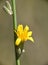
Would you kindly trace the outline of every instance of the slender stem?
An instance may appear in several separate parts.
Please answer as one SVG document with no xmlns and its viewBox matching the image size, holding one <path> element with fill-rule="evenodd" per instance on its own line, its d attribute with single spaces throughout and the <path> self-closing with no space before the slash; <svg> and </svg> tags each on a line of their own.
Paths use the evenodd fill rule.
<svg viewBox="0 0 48 65">
<path fill-rule="evenodd" d="M 17 59 L 16 61 L 16 65 L 20 65 L 20 59 Z"/>
<path fill-rule="evenodd" d="M 15 5 L 16 1 L 15 0 L 11 0 L 12 4 L 13 16 L 13 29 L 17 29 L 17 22 L 16 11 L 16 3 Z M 16 59 L 16 65 L 20 65 L 20 59 L 18 58 L 17 60 L 17 54 L 15 54 L 16 56 L 15 55 Z M 14 38 L 14 43 L 15 43 L 15 36 Z M 15 49 L 15 51 L 16 51 L 16 50 Z M 15 44 L 14 44 L 14 45 L 15 45 Z"/>
<path fill-rule="evenodd" d="M 10 0 L 12 1 L 12 5 L 13 15 L 13 25 L 14 29 L 17 29 L 17 20 L 16 9 L 16 1 L 14 0 Z"/>
</svg>

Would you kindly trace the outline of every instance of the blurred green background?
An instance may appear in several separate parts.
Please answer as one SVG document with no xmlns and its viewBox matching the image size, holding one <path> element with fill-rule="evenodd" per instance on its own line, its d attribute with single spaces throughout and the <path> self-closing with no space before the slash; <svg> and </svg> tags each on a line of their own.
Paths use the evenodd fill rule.
<svg viewBox="0 0 48 65">
<path fill-rule="evenodd" d="M 34 31 L 33 32 L 33 36 L 35 40 L 35 42 L 33 45 L 32 42 L 29 41 L 25 43 L 25 52 L 21 57 L 21 65 L 43 65 L 47 63 L 48 63 L 48 0 L 16 0 L 17 10 L 17 18 L 18 24 L 23 24 L 25 26 L 26 25 L 30 26 L 30 30 Z M 4 5 L 6 0 L 0 0 L 0 65 L 15 65 L 15 57 L 14 46 L 14 42 L 13 27 L 13 23 L 12 16 L 11 16 L 4 11 L 3 9 L 3 5 Z M 10 1 L 11 4 L 11 0 L 7 0 Z"/>
</svg>

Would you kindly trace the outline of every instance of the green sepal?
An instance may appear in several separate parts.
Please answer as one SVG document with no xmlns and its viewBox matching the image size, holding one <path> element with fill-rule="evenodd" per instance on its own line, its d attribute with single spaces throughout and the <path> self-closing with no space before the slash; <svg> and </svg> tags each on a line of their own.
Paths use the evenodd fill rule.
<svg viewBox="0 0 48 65">
<path fill-rule="evenodd" d="M 22 42 L 18 45 L 19 46 L 15 45 L 15 52 L 17 59 L 22 55 L 22 51 L 24 46 L 24 42 Z M 16 33 L 14 31 L 14 39 L 16 42 L 17 37 Z"/>
</svg>

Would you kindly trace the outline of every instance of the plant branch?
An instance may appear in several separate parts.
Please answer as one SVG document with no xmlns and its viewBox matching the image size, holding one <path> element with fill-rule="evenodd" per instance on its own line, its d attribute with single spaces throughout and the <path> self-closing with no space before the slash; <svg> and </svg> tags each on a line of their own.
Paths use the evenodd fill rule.
<svg viewBox="0 0 48 65">
<path fill-rule="evenodd" d="M 16 1 L 14 0 L 10 0 L 12 1 L 12 5 L 13 15 L 13 28 L 14 30 L 17 29 L 17 20 L 16 9 Z M 20 65 L 20 59 L 18 58 L 17 60 L 17 55 L 15 52 L 16 57 L 15 55 L 16 59 L 16 65 Z M 15 36 L 14 38 L 14 46 L 15 44 Z M 15 51 L 16 52 L 16 48 Z"/>
</svg>

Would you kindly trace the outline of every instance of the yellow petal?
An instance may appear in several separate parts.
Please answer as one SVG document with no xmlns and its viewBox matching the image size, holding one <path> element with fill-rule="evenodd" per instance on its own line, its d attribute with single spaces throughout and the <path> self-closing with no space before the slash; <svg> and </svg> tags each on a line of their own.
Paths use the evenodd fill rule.
<svg viewBox="0 0 48 65">
<path fill-rule="evenodd" d="M 23 25 L 19 25 L 17 31 L 21 32 L 22 30 L 23 32 Z"/>
<path fill-rule="evenodd" d="M 20 44 L 21 40 L 22 39 L 18 38 L 17 39 L 15 43 L 17 46 Z"/>
<path fill-rule="evenodd" d="M 25 26 L 24 31 L 27 31 L 28 33 L 29 28 L 26 24 L 26 28 Z"/>
<path fill-rule="evenodd" d="M 28 37 L 32 35 L 32 31 L 29 31 L 27 35 Z"/>
<path fill-rule="evenodd" d="M 34 42 L 34 39 L 31 37 L 29 37 L 28 40 L 29 40 L 33 42 Z"/>
</svg>

